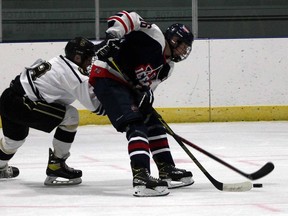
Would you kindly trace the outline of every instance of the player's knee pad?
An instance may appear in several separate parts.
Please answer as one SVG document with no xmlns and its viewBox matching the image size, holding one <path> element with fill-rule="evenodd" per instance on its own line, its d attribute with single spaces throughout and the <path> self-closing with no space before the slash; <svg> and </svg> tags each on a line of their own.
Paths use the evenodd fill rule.
<svg viewBox="0 0 288 216">
<path fill-rule="evenodd" d="M 14 154 L 17 150 L 19 148 L 24 144 L 25 140 L 26 139 L 20 140 L 13 140 L 5 136 L 4 137 L 4 138 L 0 140 L 0 148 L 4 153 L 9 154 Z"/>
<path fill-rule="evenodd" d="M 70 105 L 67 105 L 65 115 L 63 120 L 60 124 L 59 127 L 63 130 L 70 132 L 75 132 L 77 130 L 79 122 L 79 115 L 78 110 L 74 107 Z"/>
<path fill-rule="evenodd" d="M 147 135 L 148 132 L 146 127 L 144 123 L 140 122 L 131 122 L 131 124 L 130 122 L 126 128 L 126 136 L 127 140 L 129 140 L 133 137 L 142 137 L 148 140 Z"/>
</svg>

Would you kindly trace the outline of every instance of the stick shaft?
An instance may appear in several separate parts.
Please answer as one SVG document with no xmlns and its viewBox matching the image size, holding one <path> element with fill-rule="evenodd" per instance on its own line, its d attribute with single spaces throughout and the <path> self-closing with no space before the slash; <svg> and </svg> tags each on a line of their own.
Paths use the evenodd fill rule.
<svg viewBox="0 0 288 216">
<path fill-rule="evenodd" d="M 192 160 L 198 167 L 202 172 L 217 189 L 223 191 L 228 191 L 241 192 L 251 190 L 252 186 L 252 182 L 244 182 L 231 184 L 227 184 L 217 181 L 202 165 L 183 143 L 180 137 L 176 135 L 173 131 L 163 119 L 156 111 L 157 110 L 153 109 L 153 114 L 156 115 L 159 120 L 166 129 L 167 133 L 172 136 L 181 147 Z"/>
<path fill-rule="evenodd" d="M 250 174 L 248 173 L 246 173 L 229 164 L 216 156 L 203 149 L 195 144 L 178 135 L 174 133 L 173 135 L 171 134 L 170 134 L 175 140 L 176 138 L 178 139 L 185 143 L 187 145 L 195 149 L 209 157 L 215 160 L 225 166 L 236 172 L 241 175 L 251 180 L 255 180 L 263 177 L 270 173 L 274 168 L 274 165 L 270 162 L 266 163 L 265 165 L 255 172 Z"/>
</svg>

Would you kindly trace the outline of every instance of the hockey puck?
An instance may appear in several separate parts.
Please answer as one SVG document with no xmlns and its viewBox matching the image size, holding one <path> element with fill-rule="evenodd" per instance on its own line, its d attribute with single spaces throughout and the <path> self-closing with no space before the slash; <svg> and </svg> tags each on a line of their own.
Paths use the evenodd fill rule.
<svg viewBox="0 0 288 216">
<path fill-rule="evenodd" d="M 263 184 L 259 183 L 253 184 L 253 187 L 256 188 L 262 188 L 263 186 Z"/>
</svg>

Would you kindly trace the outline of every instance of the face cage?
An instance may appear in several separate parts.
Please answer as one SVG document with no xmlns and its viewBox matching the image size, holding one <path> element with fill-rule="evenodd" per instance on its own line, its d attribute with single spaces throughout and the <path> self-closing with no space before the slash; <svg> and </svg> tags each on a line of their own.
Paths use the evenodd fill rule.
<svg viewBox="0 0 288 216">
<path fill-rule="evenodd" d="M 185 60 L 190 54 L 192 50 L 192 48 L 193 47 L 189 46 L 186 48 L 186 52 L 183 54 L 176 56 L 174 56 L 175 51 L 173 51 L 179 47 L 177 45 L 177 47 L 172 49 L 172 55 L 171 60 L 175 62 L 179 62 Z"/>
<path fill-rule="evenodd" d="M 92 67 L 94 63 L 97 59 L 97 56 L 93 56 L 92 59 L 91 63 L 87 68 L 87 73 L 90 74 L 91 72 Z"/>
</svg>

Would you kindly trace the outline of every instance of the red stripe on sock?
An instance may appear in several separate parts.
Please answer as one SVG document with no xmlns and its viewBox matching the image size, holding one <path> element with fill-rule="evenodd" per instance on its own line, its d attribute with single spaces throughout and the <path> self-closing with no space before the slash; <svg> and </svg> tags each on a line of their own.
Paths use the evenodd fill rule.
<svg viewBox="0 0 288 216">
<path fill-rule="evenodd" d="M 140 140 L 136 140 L 138 141 L 129 142 L 128 149 L 129 152 L 131 152 L 135 150 L 143 150 L 149 152 L 149 145 L 145 142 Z"/>
<path fill-rule="evenodd" d="M 165 139 L 154 140 L 149 142 L 150 146 L 151 151 L 152 150 L 154 149 L 169 148 L 168 142 L 167 138 L 163 138 Z"/>
</svg>

